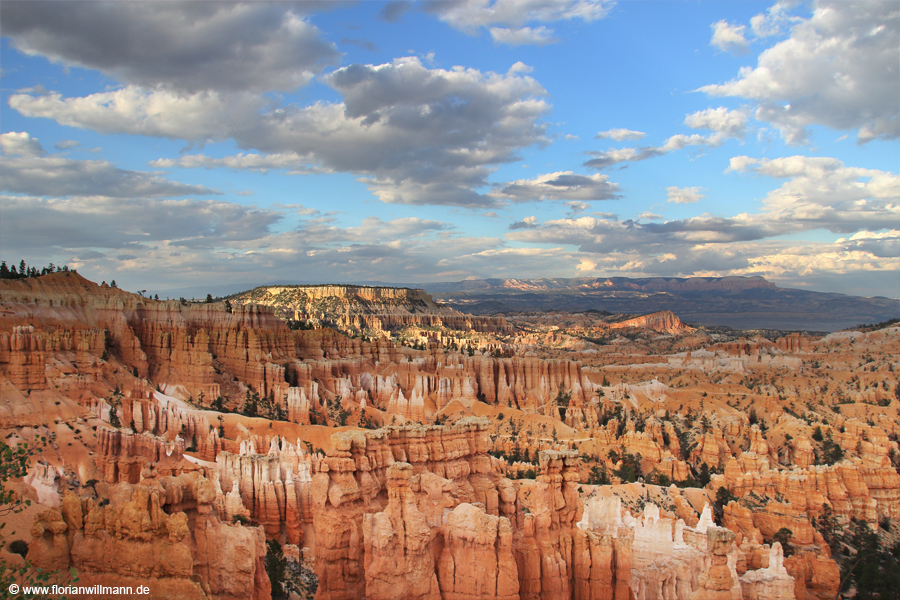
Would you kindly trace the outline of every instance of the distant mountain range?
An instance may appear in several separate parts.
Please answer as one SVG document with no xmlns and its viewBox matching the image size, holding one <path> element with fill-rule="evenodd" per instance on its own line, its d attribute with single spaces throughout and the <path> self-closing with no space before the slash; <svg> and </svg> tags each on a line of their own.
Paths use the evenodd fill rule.
<svg viewBox="0 0 900 600">
<path fill-rule="evenodd" d="M 771 329 L 821 331 L 834 331 L 863 323 L 876 323 L 900 316 L 900 300 L 878 297 L 868 298 L 779 287 L 761 277 L 638 278 L 598 278 L 491 279 L 421 284 L 437 300 L 472 314 L 490 314 L 506 312 L 559 310 L 573 312 L 600 310 L 616 313 L 645 314 L 668 309 L 688 323 L 726 326 L 738 329 Z"/>
</svg>

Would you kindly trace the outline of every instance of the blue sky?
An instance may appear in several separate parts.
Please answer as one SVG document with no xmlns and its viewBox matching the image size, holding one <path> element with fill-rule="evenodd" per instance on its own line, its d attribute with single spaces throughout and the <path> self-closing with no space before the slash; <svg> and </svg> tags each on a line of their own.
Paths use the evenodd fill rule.
<svg viewBox="0 0 900 600">
<path fill-rule="evenodd" d="M 162 289 L 267 282 L 417 282 L 507 277 L 762 275 L 783 286 L 900 298 L 900 179 L 897 175 L 900 96 L 900 10 L 895 2 L 601 2 L 593 0 L 471 0 L 454 2 L 275 3 L 3 2 L 0 20 L 2 62 L 0 251 L 7 262 L 70 264 L 92 280 L 115 279 L 125 289 Z"/>
</svg>

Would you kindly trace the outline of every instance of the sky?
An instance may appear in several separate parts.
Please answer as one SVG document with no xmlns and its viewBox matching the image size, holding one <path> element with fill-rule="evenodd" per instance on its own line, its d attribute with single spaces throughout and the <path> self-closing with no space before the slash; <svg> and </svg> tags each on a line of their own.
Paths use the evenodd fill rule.
<svg viewBox="0 0 900 600">
<path fill-rule="evenodd" d="M 40 2 L 4 0 L 0 6 L 0 258 L 11 264 L 66 264 L 93 280 L 115 280 L 125 290 L 156 290 L 241 284 L 355 282 L 422 283 L 480 278 L 762 276 L 783 287 L 900 298 L 900 7 L 897 2 L 612 2 L 597 0 L 464 0 L 440 2 Z"/>
</svg>

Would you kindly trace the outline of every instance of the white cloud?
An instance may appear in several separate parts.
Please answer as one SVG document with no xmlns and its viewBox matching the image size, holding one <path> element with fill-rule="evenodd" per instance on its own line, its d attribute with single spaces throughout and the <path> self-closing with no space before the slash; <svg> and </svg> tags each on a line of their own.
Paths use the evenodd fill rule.
<svg viewBox="0 0 900 600">
<path fill-rule="evenodd" d="M 669 224 L 624 222 L 617 223 L 606 220 L 582 217 L 547 222 L 535 228 L 510 232 L 505 237 L 518 242 L 548 244 L 576 244 L 580 250 L 572 257 L 580 260 L 577 271 L 636 277 L 661 276 L 763 276 L 790 287 L 815 279 L 822 285 L 835 289 L 850 276 L 870 290 L 880 290 L 887 295 L 897 297 L 897 285 L 884 279 L 885 274 L 896 273 L 900 268 L 900 231 L 893 230 L 883 233 L 860 232 L 849 239 L 841 239 L 834 242 L 799 242 L 737 239 L 717 235 L 713 229 L 690 231 L 682 230 L 678 236 L 667 230 Z M 713 220 L 706 219 L 707 225 L 714 224 Z"/>
<path fill-rule="evenodd" d="M 260 111 L 264 110 L 266 102 L 255 94 L 224 94 L 216 92 L 201 92 L 190 94 L 148 90 L 134 85 L 113 91 L 96 93 L 83 97 L 65 98 L 57 92 L 44 95 L 14 94 L 9 99 L 9 106 L 25 116 L 52 119 L 63 125 L 96 131 L 102 133 L 120 133 L 185 140 L 191 142 L 227 139 L 235 128 L 251 127 L 260 120 Z"/>
<path fill-rule="evenodd" d="M 740 110 L 732 110 L 722 107 L 714 109 L 710 108 L 687 115 L 684 124 L 694 129 L 706 129 L 722 133 L 729 137 L 739 138 L 745 135 L 747 123 L 747 113 Z"/>
<path fill-rule="evenodd" d="M 26 116 L 53 118 L 59 123 L 109 133 L 124 133 L 181 139 L 194 143 L 232 138 L 243 149 L 254 149 L 271 156 L 263 158 L 245 154 L 220 161 L 231 168 L 266 168 L 289 164 L 296 156 L 302 170 L 315 168 L 361 175 L 376 195 L 385 202 L 466 206 L 489 206 L 496 202 L 472 190 L 487 185 L 486 179 L 496 166 L 513 160 L 523 147 L 548 144 L 544 125 L 536 121 L 551 108 L 543 98 L 546 92 L 533 78 L 519 74 L 483 73 L 474 69 L 427 69 L 418 58 L 403 58 L 384 65 L 351 65 L 331 73 L 323 80 L 343 96 L 343 103 L 317 103 L 306 107 L 270 105 L 262 96 L 246 93 L 202 92 L 188 95 L 134 87 L 77 98 L 64 98 L 59 94 L 36 96 L 17 94 L 10 99 L 10 106 Z M 189 166 L 216 165 L 211 159 L 183 157 L 170 164 Z"/>
<path fill-rule="evenodd" d="M 533 67 L 527 65 L 521 61 L 518 61 L 512 65 L 508 71 L 508 74 L 519 73 L 529 73 L 533 71 Z"/>
<path fill-rule="evenodd" d="M 345 242 L 384 243 L 398 239 L 408 240 L 432 232 L 453 230 L 453 227 L 447 223 L 434 220 L 427 220 L 414 217 L 400 218 L 387 221 L 371 216 L 364 219 L 359 226 L 345 228 L 320 224 L 310 224 L 303 226 L 302 231 L 308 244 L 319 244 Z"/>
<path fill-rule="evenodd" d="M 835 282 L 835 276 L 853 273 L 854 269 L 874 273 L 895 272 L 900 264 L 900 246 L 895 225 L 900 222 L 900 176 L 884 171 L 848 167 L 834 158 L 796 156 L 770 160 L 741 156 L 732 158 L 730 170 L 787 180 L 764 198 L 761 212 L 722 216 L 707 214 L 659 223 L 636 220 L 616 220 L 609 215 L 580 216 L 548 221 L 506 233 L 508 239 L 525 244 L 572 244 L 601 270 L 629 275 L 708 275 L 755 274 L 795 282 L 808 275 Z M 831 243 L 772 240 L 783 235 L 816 230 L 851 235 Z M 688 201 L 702 197 L 701 188 L 682 188 L 668 187 L 670 201 Z M 870 278 L 873 289 L 884 289 L 884 284 Z M 644 213 L 640 218 L 653 221 L 659 216 Z"/>
<path fill-rule="evenodd" d="M 632 130 L 624 128 L 617 128 L 597 133 L 596 139 L 600 139 L 610 138 L 617 141 L 630 140 L 638 140 L 644 138 L 646 134 L 644 132 Z"/>
<path fill-rule="evenodd" d="M 761 38 L 782 34 L 782 26 L 787 24 L 792 21 L 799 21 L 800 19 L 789 15 L 787 11 L 799 3 L 795 0 L 779 1 L 768 9 L 766 13 L 760 13 L 751 18 L 750 22 L 752 31 L 756 37 Z"/>
<path fill-rule="evenodd" d="M 45 155 L 45 151 L 37 138 L 32 138 L 28 132 L 9 132 L 0 135 L 0 149 L 5 156 L 41 157 Z"/>
<path fill-rule="evenodd" d="M 583 273 L 590 273 L 596 270 L 597 264 L 596 262 L 585 258 L 582 258 L 576 268 L 576 270 Z"/>
<path fill-rule="evenodd" d="M 437 13 L 441 19 L 456 28 L 465 31 L 471 31 L 476 28 L 497 25 L 518 26 L 532 22 L 551 22 L 563 20 L 579 19 L 589 22 L 605 17 L 614 3 L 595 0 L 528 0 L 524 2 L 517 0 L 461 0 L 456 2 L 438 3 L 427 6 L 426 10 Z"/>
<path fill-rule="evenodd" d="M 859 141 L 864 143 L 874 139 L 895 139 L 900 136 L 900 70 L 897 66 L 900 55 L 900 15 L 895 2 L 829 2 L 822 0 L 816 2 L 812 17 L 794 24 L 789 37 L 760 54 L 756 68 L 743 67 L 737 78 L 727 83 L 704 86 L 700 90 L 714 96 L 735 96 L 757 101 L 756 118 L 773 124 L 789 144 L 802 144 L 808 141 L 808 127 L 817 124 L 840 130 L 857 130 Z M 767 30 L 759 20 L 756 27 L 762 32 Z"/>
<path fill-rule="evenodd" d="M 288 153 L 267 154 L 245 153 L 219 158 L 214 158 L 201 154 L 185 155 L 175 159 L 159 159 L 149 162 L 151 166 L 159 168 L 203 168 L 207 169 L 224 168 L 237 171 L 245 170 L 265 173 L 270 170 L 287 170 L 288 175 L 299 175 L 328 172 L 328 170 L 310 165 L 313 160 L 312 155 L 301 156 L 295 153 Z"/>
<path fill-rule="evenodd" d="M 356 226 L 339 227 L 299 205 L 262 210 L 217 200 L 180 200 L 137 198 L 75 197 L 64 199 L 27 196 L 0 196 L 4 213 L 0 223 L 0 252 L 7 254 L 62 261 L 80 269 L 85 276 L 109 280 L 111 272 L 121 269 L 115 276 L 120 282 L 137 281 L 142 288 L 221 283 L 223 276 L 234 282 L 283 279 L 285 272 L 301 273 L 303 278 L 321 281 L 421 281 L 449 273 L 437 264 L 444 258 L 480 252 L 503 244 L 493 238 L 460 238 L 450 223 L 413 217 L 393 219 L 363 218 Z M 298 229 L 275 234 L 270 228 L 288 215 L 299 212 L 306 215 Z"/>
<path fill-rule="evenodd" d="M 504 184 L 502 188 L 489 194 L 490 197 L 518 202 L 542 200 L 607 200 L 616 198 L 619 185 L 608 181 L 608 176 L 598 174 L 591 176 L 578 175 L 570 171 L 564 171 L 540 175 L 530 180 L 518 180 Z"/>
<path fill-rule="evenodd" d="M 591 205 L 585 202 L 579 201 L 569 201 L 564 204 L 569 208 L 570 213 L 577 214 L 586 211 Z"/>
<path fill-rule="evenodd" d="M 792 224 L 797 230 L 822 228 L 835 232 L 850 233 L 861 230 L 877 231 L 900 221 L 900 176 L 880 170 L 847 167 L 835 158 L 795 156 L 776 159 L 757 159 L 740 156 L 732 158 L 728 171 L 750 172 L 765 176 L 789 180 L 768 194 L 763 203 L 769 219 Z"/>
<path fill-rule="evenodd" d="M 263 237 L 267 234 L 268 227 L 282 218 L 275 211 L 257 210 L 232 203 L 213 200 L 186 200 L 92 196 L 79 196 L 65 199 L 28 196 L 2 196 L 4 218 L 0 220 L 0 234 L 4 249 L 39 251 L 52 247 L 71 250 L 97 248 L 112 249 L 151 247 L 159 243 L 182 247 L 207 247 Z"/>
<path fill-rule="evenodd" d="M 335 64 L 340 56 L 334 44 L 322 40 L 318 29 L 307 22 L 303 14 L 297 12 L 299 4 L 251 2 L 241 3 L 202 2 L 88 2 L 10 2 L 3 5 L 2 32 L 18 50 L 30 55 L 41 55 L 61 64 L 96 69 L 124 83 L 194 92 L 201 90 L 257 91 L 290 90 L 306 84 L 327 65 Z"/>
<path fill-rule="evenodd" d="M 39 196 L 85 196 L 92 195 L 121 198 L 138 197 L 167 197 L 218 194 L 222 192 L 201 186 L 178 183 L 150 173 L 119 169 L 107 161 L 74 160 L 55 155 L 46 157 L 34 156 L 6 157 L 0 164 L 0 185 L 4 191 Z"/>
<path fill-rule="evenodd" d="M 729 24 L 726 20 L 720 20 L 712 25 L 713 33 L 710 44 L 720 50 L 738 54 L 747 52 L 749 48 L 749 44 L 744 35 L 747 27 L 742 25 L 738 26 Z"/>
<path fill-rule="evenodd" d="M 704 188 L 698 187 L 689 187 L 681 188 L 674 186 L 669 186 L 667 189 L 667 202 L 680 203 L 684 204 L 697 202 L 706 196 L 701 193 Z"/>
<path fill-rule="evenodd" d="M 705 129 L 713 131 L 711 135 L 690 134 L 678 134 L 670 136 L 659 146 L 612 148 L 605 151 L 591 151 L 586 153 L 594 157 L 583 164 L 593 169 L 603 169 L 625 162 L 637 162 L 664 155 L 688 147 L 718 147 L 729 139 L 742 137 L 746 134 L 747 114 L 741 110 L 732 110 L 722 107 L 714 109 L 708 109 L 690 114 L 685 117 L 684 124 L 694 129 Z M 618 140 L 643 138 L 644 133 L 625 129 L 612 129 L 598 134 L 596 138 L 610 138 Z"/>
<path fill-rule="evenodd" d="M 730 137 L 724 133 L 717 132 L 707 136 L 696 134 L 689 135 L 677 134 L 667 138 L 661 146 L 650 146 L 639 148 L 632 148 L 610 149 L 606 151 L 591 151 L 587 154 L 596 157 L 585 162 L 584 166 L 596 169 L 604 169 L 623 162 L 637 162 L 664 155 L 690 146 L 715 147 L 720 145 Z"/>
<path fill-rule="evenodd" d="M 536 227 L 536 216 L 529 216 L 522 219 L 521 221 L 515 222 L 509 225 L 509 230 L 524 229 L 531 229 Z"/>
<path fill-rule="evenodd" d="M 541 45 L 554 42 L 554 31 L 540 24 L 568 20 L 579 20 L 590 22 L 605 17 L 614 3 L 603 0 L 530 0 L 526 1 L 512 0 L 460 0 L 453 2 L 425 2 L 422 7 L 427 11 L 437 14 L 442 21 L 465 33 L 473 35 L 484 29 L 488 29 L 495 42 L 513 45 L 534 44 Z M 527 24 L 539 24 L 534 28 Z"/>
<path fill-rule="evenodd" d="M 553 30 L 543 26 L 533 28 L 529 27 L 513 28 L 507 28 L 493 27 L 489 29 L 492 39 L 499 44 L 504 44 L 512 46 L 529 45 L 544 45 L 554 43 L 559 40 L 553 37 Z"/>
</svg>

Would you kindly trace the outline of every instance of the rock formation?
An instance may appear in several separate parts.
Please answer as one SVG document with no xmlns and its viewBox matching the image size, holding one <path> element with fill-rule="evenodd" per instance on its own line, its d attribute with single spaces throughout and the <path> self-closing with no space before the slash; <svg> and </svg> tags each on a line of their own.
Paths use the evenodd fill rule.
<svg viewBox="0 0 900 600">
<path fill-rule="evenodd" d="M 816 520 L 826 512 L 843 528 L 855 517 L 876 532 L 884 519 L 900 520 L 900 487 L 895 357 L 900 351 L 900 328 L 781 338 L 711 336 L 678 328 L 675 315 L 660 314 L 623 322 L 628 334 L 603 343 L 569 344 L 572 332 L 587 338 L 597 332 L 589 315 L 574 316 L 564 332 L 560 314 L 536 316 L 535 331 L 520 334 L 485 322 L 478 345 L 462 352 L 434 345 L 419 351 L 383 339 L 350 338 L 331 328 L 291 331 L 269 305 L 161 302 L 86 281 L 74 272 L 36 278 L 0 282 L 0 432 L 8 445 L 45 435 L 46 445 L 14 490 L 41 505 L 33 524 L 28 560 L 51 569 L 76 568 L 83 582 L 150 586 L 153 597 L 267 598 L 271 587 L 263 566 L 267 540 L 280 542 L 293 563 L 314 570 L 320 600 L 415 598 L 425 600 L 605 600 L 785 598 L 834 598 L 842 574 Z M 337 320 L 349 328 L 409 326 L 424 316 L 408 308 L 431 301 L 409 291 L 353 299 L 359 313 L 344 311 Z M 794 554 L 785 559 L 777 538 L 788 528 Z M 311 305 L 349 290 L 344 288 L 311 295 Z M 365 303 L 397 307 L 380 316 Z"/>
<path fill-rule="evenodd" d="M 230 297 L 233 304 L 253 303 L 273 307 L 278 317 L 322 325 L 333 326 L 344 332 L 361 332 L 388 333 L 411 327 L 420 328 L 443 328 L 465 332 L 472 331 L 488 333 L 511 333 L 512 329 L 503 318 L 468 315 L 436 302 L 423 289 L 340 285 L 319 285 L 315 286 L 264 286 Z"/>
<path fill-rule="evenodd" d="M 74 566 L 79 575 L 79 585 L 137 586 L 146 585 L 151 591 L 150 598 L 212 598 L 224 600 L 243 598 L 262 600 L 270 597 L 270 588 L 263 564 L 265 552 L 262 530 L 221 523 L 210 507 L 216 493 L 212 483 L 196 473 L 147 481 L 149 485 L 118 484 L 104 488 L 102 500 L 79 498 L 69 491 L 64 497 L 60 510 L 50 509 L 37 518 L 31 530 L 32 538 L 28 558 L 35 564 L 44 568 L 65 571 Z"/>
</svg>

